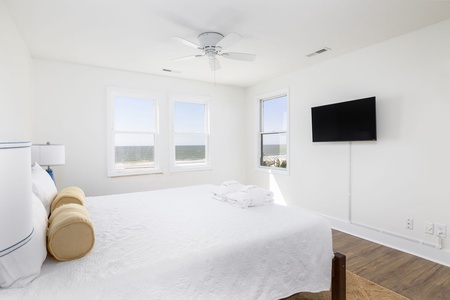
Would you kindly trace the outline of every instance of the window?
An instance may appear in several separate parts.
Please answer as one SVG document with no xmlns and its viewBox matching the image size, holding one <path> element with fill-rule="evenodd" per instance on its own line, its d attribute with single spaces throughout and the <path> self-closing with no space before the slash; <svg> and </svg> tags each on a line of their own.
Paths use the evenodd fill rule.
<svg viewBox="0 0 450 300">
<path fill-rule="evenodd" d="M 259 165 L 258 163 L 259 168 L 265 170 L 287 172 L 288 168 L 288 95 L 287 91 L 281 91 L 259 97 L 259 113 L 260 117 L 259 128 Z"/>
<path fill-rule="evenodd" d="M 157 97 L 153 94 L 149 92 L 115 88 L 108 88 L 108 102 L 109 108 L 108 125 L 108 176 L 115 176 L 132 175 L 159 172 L 158 147 Z"/>
<path fill-rule="evenodd" d="M 172 96 L 172 152 L 171 166 L 173 171 L 178 171 L 198 169 L 206 169 L 210 167 L 209 150 L 209 122 L 208 99 L 200 97 L 177 96 Z"/>
</svg>

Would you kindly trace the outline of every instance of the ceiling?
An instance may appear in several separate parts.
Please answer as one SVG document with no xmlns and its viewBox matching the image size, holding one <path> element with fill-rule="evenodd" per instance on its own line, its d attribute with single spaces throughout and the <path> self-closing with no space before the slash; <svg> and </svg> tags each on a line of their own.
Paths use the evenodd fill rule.
<svg viewBox="0 0 450 300">
<path fill-rule="evenodd" d="M 219 83 L 244 87 L 351 52 L 450 18 L 450 1 L 382 0 L 232 0 L 220 1 L 198 0 L 3 0 L 23 37 L 32 57 L 36 58 L 116 69 Z M 220 58 L 222 68 L 214 73 L 210 70 L 207 57 L 178 61 L 170 59 L 191 55 L 200 54 L 199 50 L 187 46 L 170 38 L 177 36 L 196 43 L 198 34 L 208 31 L 219 32 L 225 35 L 234 32 L 242 36 L 242 40 L 225 50 L 232 52 L 254 53 L 258 56 L 254 62 L 243 62 Z M 333 50 L 311 57 L 305 56 L 325 47 Z"/>
</svg>

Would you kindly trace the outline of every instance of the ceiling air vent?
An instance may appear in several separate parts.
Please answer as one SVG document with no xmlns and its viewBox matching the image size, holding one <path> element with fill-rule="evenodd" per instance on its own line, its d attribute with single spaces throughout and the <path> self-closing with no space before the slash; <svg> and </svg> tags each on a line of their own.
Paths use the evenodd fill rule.
<svg viewBox="0 0 450 300">
<path fill-rule="evenodd" d="M 325 47 L 316 51 L 306 55 L 308 57 L 312 57 L 316 55 L 321 54 L 323 53 L 331 50 L 331 48 Z"/>
<path fill-rule="evenodd" d="M 167 69 L 162 69 L 163 72 L 176 73 L 181 73 L 181 72 L 177 70 Z"/>
</svg>

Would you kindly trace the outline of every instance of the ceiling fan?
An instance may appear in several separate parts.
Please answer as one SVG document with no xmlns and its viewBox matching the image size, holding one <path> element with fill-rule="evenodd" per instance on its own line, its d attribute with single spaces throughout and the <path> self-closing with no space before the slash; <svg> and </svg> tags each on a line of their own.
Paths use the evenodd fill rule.
<svg viewBox="0 0 450 300">
<path fill-rule="evenodd" d="M 231 33 L 225 36 L 216 32 L 203 32 L 198 37 L 199 45 L 198 45 L 180 37 L 171 37 L 174 39 L 186 45 L 203 51 L 203 54 L 194 55 L 172 59 L 174 61 L 186 60 L 186 59 L 206 57 L 209 59 L 209 63 L 211 70 L 215 71 L 220 69 L 220 64 L 217 57 L 221 57 L 229 59 L 252 62 L 256 58 L 255 54 L 232 52 L 222 52 L 222 50 L 234 44 L 243 38 L 235 33 Z"/>
</svg>

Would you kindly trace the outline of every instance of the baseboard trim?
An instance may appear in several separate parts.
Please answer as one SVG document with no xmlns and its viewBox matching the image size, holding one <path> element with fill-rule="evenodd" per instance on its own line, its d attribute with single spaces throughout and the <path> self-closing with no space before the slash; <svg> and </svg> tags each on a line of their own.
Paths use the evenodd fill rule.
<svg viewBox="0 0 450 300">
<path fill-rule="evenodd" d="M 439 249 L 440 244 L 434 244 L 391 232 L 376 228 L 363 224 L 341 220 L 325 216 L 330 222 L 332 228 L 385 246 L 401 251 L 444 265 L 450 268 L 450 251 L 443 249 Z"/>
</svg>

